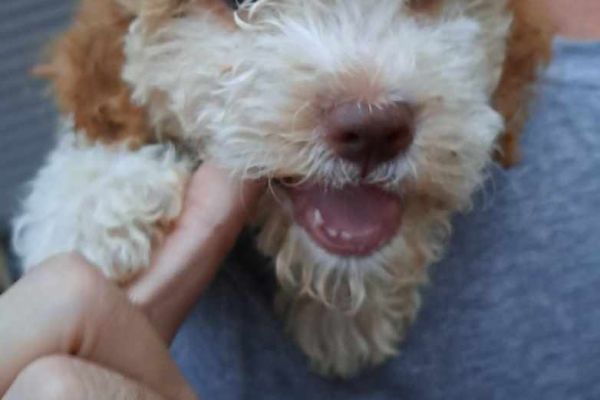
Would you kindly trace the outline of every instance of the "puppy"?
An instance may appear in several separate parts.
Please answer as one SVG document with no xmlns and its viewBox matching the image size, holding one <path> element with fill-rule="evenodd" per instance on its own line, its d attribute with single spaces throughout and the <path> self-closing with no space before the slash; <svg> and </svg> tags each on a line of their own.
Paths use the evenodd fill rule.
<svg viewBox="0 0 600 400">
<path fill-rule="evenodd" d="M 319 373 L 347 377 L 393 356 L 419 308 L 419 289 L 427 279 L 427 267 L 441 257 L 450 228 L 450 216 L 469 207 L 471 194 L 479 187 L 494 156 L 507 166 L 518 160 L 518 137 L 537 72 L 550 56 L 551 32 L 541 10 L 524 0 L 261 0 L 234 5 L 223 0 L 84 0 L 72 27 L 54 43 L 49 62 L 37 70 L 52 80 L 63 117 L 56 147 L 33 182 L 15 224 L 14 243 L 26 269 L 59 252 L 78 251 L 111 278 L 123 282 L 149 265 L 151 251 L 180 212 L 185 185 L 198 161 L 210 158 L 243 177 L 268 179 L 271 189 L 262 199 L 255 221 L 260 229 L 258 247 L 271 257 L 280 286 L 277 304 L 292 335 Z"/>
</svg>

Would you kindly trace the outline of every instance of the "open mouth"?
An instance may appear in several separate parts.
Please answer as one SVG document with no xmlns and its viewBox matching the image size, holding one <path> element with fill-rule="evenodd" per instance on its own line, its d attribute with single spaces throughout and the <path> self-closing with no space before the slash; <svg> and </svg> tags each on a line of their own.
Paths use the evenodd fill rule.
<svg viewBox="0 0 600 400">
<path fill-rule="evenodd" d="M 391 241 L 399 230 L 401 225 L 403 211 L 402 200 L 400 196 L 372 185 L 363 184 L 354 186 L 346 186 L 340 189 L 332 188 L 317 184 L 311 183 L 287 187 L 293 206 L 293 216 L 297 224 L 303 227 L 313 240 L 320 246 L 331 253 L 343 256 L 366 256 L 376 251 Z"/>
</svg>

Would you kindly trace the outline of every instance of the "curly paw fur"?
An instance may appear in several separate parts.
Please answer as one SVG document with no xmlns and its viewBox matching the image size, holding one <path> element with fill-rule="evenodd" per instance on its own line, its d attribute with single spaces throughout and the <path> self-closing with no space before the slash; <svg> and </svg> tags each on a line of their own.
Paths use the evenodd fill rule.
<svg viewBox="0 0 600 400">
<path fill-rule="evenodd" d="M 26 269 L 34 266 L 48 257 L 60 252 L 77 251 L 97 266 L 108 276 L 116 280 L 126 280 L 143 268 L 149 266 L 152 247 L 161 237 L 163 229 L 179 215 L 182 206 L 183 192 L 189 172 L 186 161 L 179 159 L 170 145 L 151 145 L 132 151 L 125 148 L 111 149 L 89 143 L 71 133 L 64 133 L 57 147 L 31 184 L 31 192 L 24 202 L 21 214 L 15 221 L 14 245 Z"/>
</svg>

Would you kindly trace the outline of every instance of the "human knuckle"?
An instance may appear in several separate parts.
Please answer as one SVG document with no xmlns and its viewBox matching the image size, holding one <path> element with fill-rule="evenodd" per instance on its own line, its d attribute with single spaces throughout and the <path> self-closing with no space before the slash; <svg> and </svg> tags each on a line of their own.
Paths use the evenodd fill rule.
<svg viewBox="0 0 600 400">
<path fill-rule="evenodd" d="M 61 253 L 48 258 L 38 266 L 32 269 L 28 276 L 42 276 L 46 278 L 48 275 L 61 277 L 87 273 L 92 274 L 93 267 L 81 256 L 75 253 Z"/>
<path fill-rule="evenodd" d="M 70 361 L 67 357 L 55 356 L 48 356 L 37 360 L 33 362 L 22 371 L 13 385 L 23 398 L 29 398 L 43 400 L 71 400 L 84 398 L 85 387 L 77 376 L 75 369 Z"/>
<path fill-rule="evenodd" d="M 67 315 L 73 318 L 77 318 L 84 314 L 100 312 L 105 308 L 109 307 L 117 300 L 113 294 L 114 290 L 108 280 L 98 271 L 77 255 L 67 254 L 54 257 L 32 271 L 31 277 L 26 277 L 36 286 L 37 294 L 47 300 L 46 306 L 51 312 Z"/>
<path fill-rule="evenodd" d="M 90 269 L 91 267 L 87 260 L 79 254 L 74 252 L 69 252 L 67 253 L 59 253 L 48 258 L 40 264 L 38 268 L 33 269 L 33 271 L 41 273 L 43 271 L 53 271 L 53 273 L 58 274 L 72 273 L 73 271 Z"/>
</svg>

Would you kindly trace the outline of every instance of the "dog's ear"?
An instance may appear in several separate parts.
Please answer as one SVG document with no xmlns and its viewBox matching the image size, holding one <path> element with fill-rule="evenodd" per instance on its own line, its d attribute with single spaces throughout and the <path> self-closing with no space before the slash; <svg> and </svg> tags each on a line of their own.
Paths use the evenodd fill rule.
<svg viewBox="0 0 600 400">
<path fill-rule="evenodd" d="M 504 167 L 509 167 L 517 163 L 520 159 L 519 146 L 519 137 L 527 116 L 528 103 L 531 99 L 534 85 L 540 71 L 550 60 L 552 51 L 552 40 L 554 31 L 550 19 L 542 8 L 540 2 L 521 0 L 509 0 L 508 5 L 514 15 L 511 31 L 508 41 L 507 53 L 500 82 L 493 99 L 495 108 L 503 115 L 506 123 L 506 129 L 499 141 L 496 158 Z"/>
<path fill-rule="evenodd" d="M 60 110 L 64 114 L 72 116 L 76 129 L 90 138 L 106 143 L 127 142 L 133 145 L 139 145 L 150 140 L 152 134 L 146 123 L 145 111 L 131 102 L 129 86 L 121 79 L 121 72 L 124 61 L 123 40 L 132 19 L 135 5 L 135 0 L 119 0 L 119 5 L 112 0 L 84 0 L 71 27 L 54 42 L 50 50 L 47 63 L 33 70 L 36 74 L 51 80 Z"/>
</svg>

